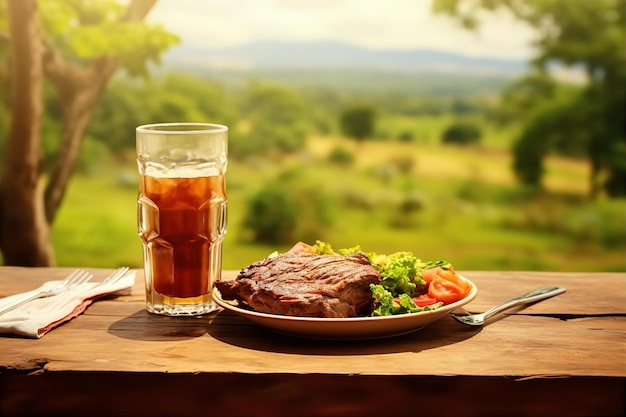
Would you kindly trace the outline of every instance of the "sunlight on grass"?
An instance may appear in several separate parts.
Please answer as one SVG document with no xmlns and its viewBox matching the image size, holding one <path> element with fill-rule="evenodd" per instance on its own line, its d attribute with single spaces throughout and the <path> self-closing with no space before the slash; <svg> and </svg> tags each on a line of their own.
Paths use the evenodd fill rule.
<svg viewBox="0 0 626 417">
<path fill-rule="evenodd" d="M 239 269 L 274 252 L 287 250 L 290 244 L 276 246 L 254 244 L 246 240 L 247 235 L 241 224 L 251 194 L 288 167 L 301 173 L 301 180 L 315 184 L 335 199 L 338 209 L 332 229 L 319 237 L 338 249 L 360 245 L 364 250 L 381 253 L 411 251 L 424 260 L 445 259 L 461 270 L 623 271 L 624 267 L 623 225 L 606 223 L 618 219 L 622 201 L 609 201 L 605 204 L 574 206 L 566 199 L 559 199 L 559 193 L 569 194 L 585 205 L 586 164 L 557 158 L 549 160 L 548 182 L 556 197 L 535 201 L 524 199 L 509 173 L 510 157 L 506 152 L 490 151 L 486 158 L 481 150 L 394 142 L 358 144 L 343 138 L 319 137 L 311 141 L 308 154 L 293 155 L 280 161 L 230 161 L 227 179 L 227 192 L 229 203 L 229 224 L 223 252 L 223 269 Z M 141 243 L 136 231 L 137 177 L 131 164 L 94 177 L 74 176 L 53 229 L 53 236 L 58 264 L 64 266 L 116 267 L 122 265 L 142 267 Z M 357 162 L 350 168 L 326 163 L 327 154 L 336 146 L 344 146 L 357 154 Z M 381 167 L 390 167 L 398 155 L 416 159 L 409 173 L 381 171 Z M 402 203 L 407 201 L 413 205 L 403 209 Z"/>
<path fill-rule="evenodd" d="M 64 202 L 53 228 L 53 237 L 58 265 L 67 266 L 117 267 L 123 265 L 134 267 L 142 266 L 141 244 L 136 231 L 136 202 L 137 190 L 136 185 L 121 185 L 115 176 L 109 175 L 86 177 L 77 175 L 73 177 Z"/>
</svg>

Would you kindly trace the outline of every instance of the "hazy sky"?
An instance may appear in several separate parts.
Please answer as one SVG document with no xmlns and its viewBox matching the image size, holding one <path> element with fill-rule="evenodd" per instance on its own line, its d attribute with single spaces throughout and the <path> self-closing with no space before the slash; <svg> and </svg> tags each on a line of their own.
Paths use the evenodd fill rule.
<svg viewBox="0 0 626 417">
<path fill-rule="evenodd" d="M 486 14 L 482 29 L 476 33 L 461 29 L 457 22 L 445 16 L 432 14 L 430 0 L 158 0 L 148 17 L 148 21 L 161 23 L 169 30 L 181 36 L 183 43 L 217 47 L 230 46 L 258 40 L 295 40 L 299 41 L 328 40 L 347 42 L 359 46 L 376 49 L 410 49 L 425 48 L 464 53 L 468 55 L 499 58 L 528 59 L 532 53 L 530 42 L 534 36 L 532 30 L 504 14 Z"/>
</svg>

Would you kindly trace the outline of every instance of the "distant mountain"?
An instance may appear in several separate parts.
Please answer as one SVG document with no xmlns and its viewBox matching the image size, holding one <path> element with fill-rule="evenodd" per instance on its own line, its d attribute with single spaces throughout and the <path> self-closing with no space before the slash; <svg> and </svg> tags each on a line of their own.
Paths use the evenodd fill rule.
<svg viewBox="0 0 626 417">
<path fill-rule="evenodd" d="M 513 77 L 526 71 L 527 63 L 523 61 L 470 57 L 465 55 L 425 49 L 403 50 L 394 50 L 388 49 L 380 50 L 368 49 L 340 42 L 296 42 L 262 41 L 221 49 L 182 45 L 172 48 L 165 58 L 167 63 L 180 67 L 189 67 L 199 69 L 252 71 L 263 70 L 277 70 L 294 69 L 305 70 L 316 69 L 369 70 L 412 73 L 420 72 Z"/>
</svg>

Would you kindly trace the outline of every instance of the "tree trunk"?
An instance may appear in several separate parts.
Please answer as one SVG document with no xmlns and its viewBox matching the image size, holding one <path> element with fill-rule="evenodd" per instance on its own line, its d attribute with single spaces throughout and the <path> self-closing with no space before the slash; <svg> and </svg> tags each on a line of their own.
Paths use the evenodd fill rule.
<svg viewBox="0 0 626 417">
<path fill-rule="evenodd" d="M 37 14 L 37 2 L 33 0 L 7 0 L 12 50 L 12 92 L 11 101 L 12 113 L 11 124 L 0 177 L 0 248 L 5 264 L 25 266 L 51 265 L 55 259 L 50 238 L 50 229 L 44 213 L 42 184 L 40 180 L 41 152 L 40 143 L 41 117 L 43 109 L 42 91 L 43 81 L 42 50 L 42 35 Z"/>
<path fill-rule="evenodd" d="M 60 91 L 60 100 L 63 111 L 61 142 L 57 156 L 49 178 L 44 197 L 44 203 L 47 220 L 51 225 L 61 204 L 80 151 L 80 145 L 92 113 L 108 81 L 115 71 L 118 64 L 113 60 L 104 60 L 100 63 L 82 71 L 80 75 L 70 80 L 70 86 L 66 85 L 67 80 L 62 84 L 56 84 Z"/>
<path fill-rule="evenodd" d="M 60 53 L 45 42 L 37 11 L 37 0 L 7 0 L 12 50 L 12 113 L 11 128 L 1 167 L 0 178 L 0 251 L 5 265 L 40 266 L 49 266 L 55 263 L 50 227 L 61 204 L 79 152 L 82 139 L 93 110 L 108 81 L 119 65 L 118 59 L 110 57 L 97 60 L 85 67 L 71 64 L 63 59 Z M 63 124 L 57 156 L 44 193 L 41 177 L 41 124 L 43 109 L 42 87 L 44 72 L 58 89 L 60 105 L 63 109 Z M 133 0 L 127 7 L 124 21 L 141 21 L 153 6 L 156 0 Z"/>
<path fill-rule="evenodd" d="M 57 89 L 61 106 L 63 110 L 63 116 L 61 144 L 45 192 L 45 211 L 48 222 L 52 224 L 64 197 L 74 166 L 79 155 L 80 145 L 93 110 L 109 80 L 119 66 L 117 58 L 103 58 L 93 62 L 87 67 L 79 67 L 68 64 L 54 48 L 46 48 L 44 66 L 47 74 Z M 123 18 L 124 21 L 141 21 L 155 4 L 157 0 L 133 0 L 129 5 Z"/>
</svg>

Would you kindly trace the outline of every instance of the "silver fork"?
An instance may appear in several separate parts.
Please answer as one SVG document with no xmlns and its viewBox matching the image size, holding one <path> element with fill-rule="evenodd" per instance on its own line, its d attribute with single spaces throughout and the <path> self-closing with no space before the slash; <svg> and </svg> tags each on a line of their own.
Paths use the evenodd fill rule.
<svg viewBox="0 0 626 417">
<path fill-rule="evenodd" d="M 18 300 L 0 310 L 0 315 L 12 310 L 26 303 L 35 299 L 53 296 L 65 291 L 71 290 L 77 286 L 87 282 L 93 277 L 93 274 L 83 270 L 79 269 L 71 274 L 58 284 L 46 290 L 42 290 Z"/>
<path fill-rule="evenodd" d="M 129 270 L 129 268 L 127 267 L 121 267 L 105 279 L 90 289 L 89 291 L 98 288 L 108 285 L 110 285 L 114 284 L 124 277 Z"/>
<path fill-rule="evenodd" d="M 125 276 L 129 269 L 128 267 L 122 267 L 117 270 L 102 281 L 86 289 L 80 291 L 78 294 L 91 292 L 93 289 L 106 286 L 114 284 L 118 281 Z M 53 312 L 63 307 L 68 303 L 68 299 L 62 299 L 54 303 L 50 303 L 45 310 L 41 312 Z"/>
</svg>

